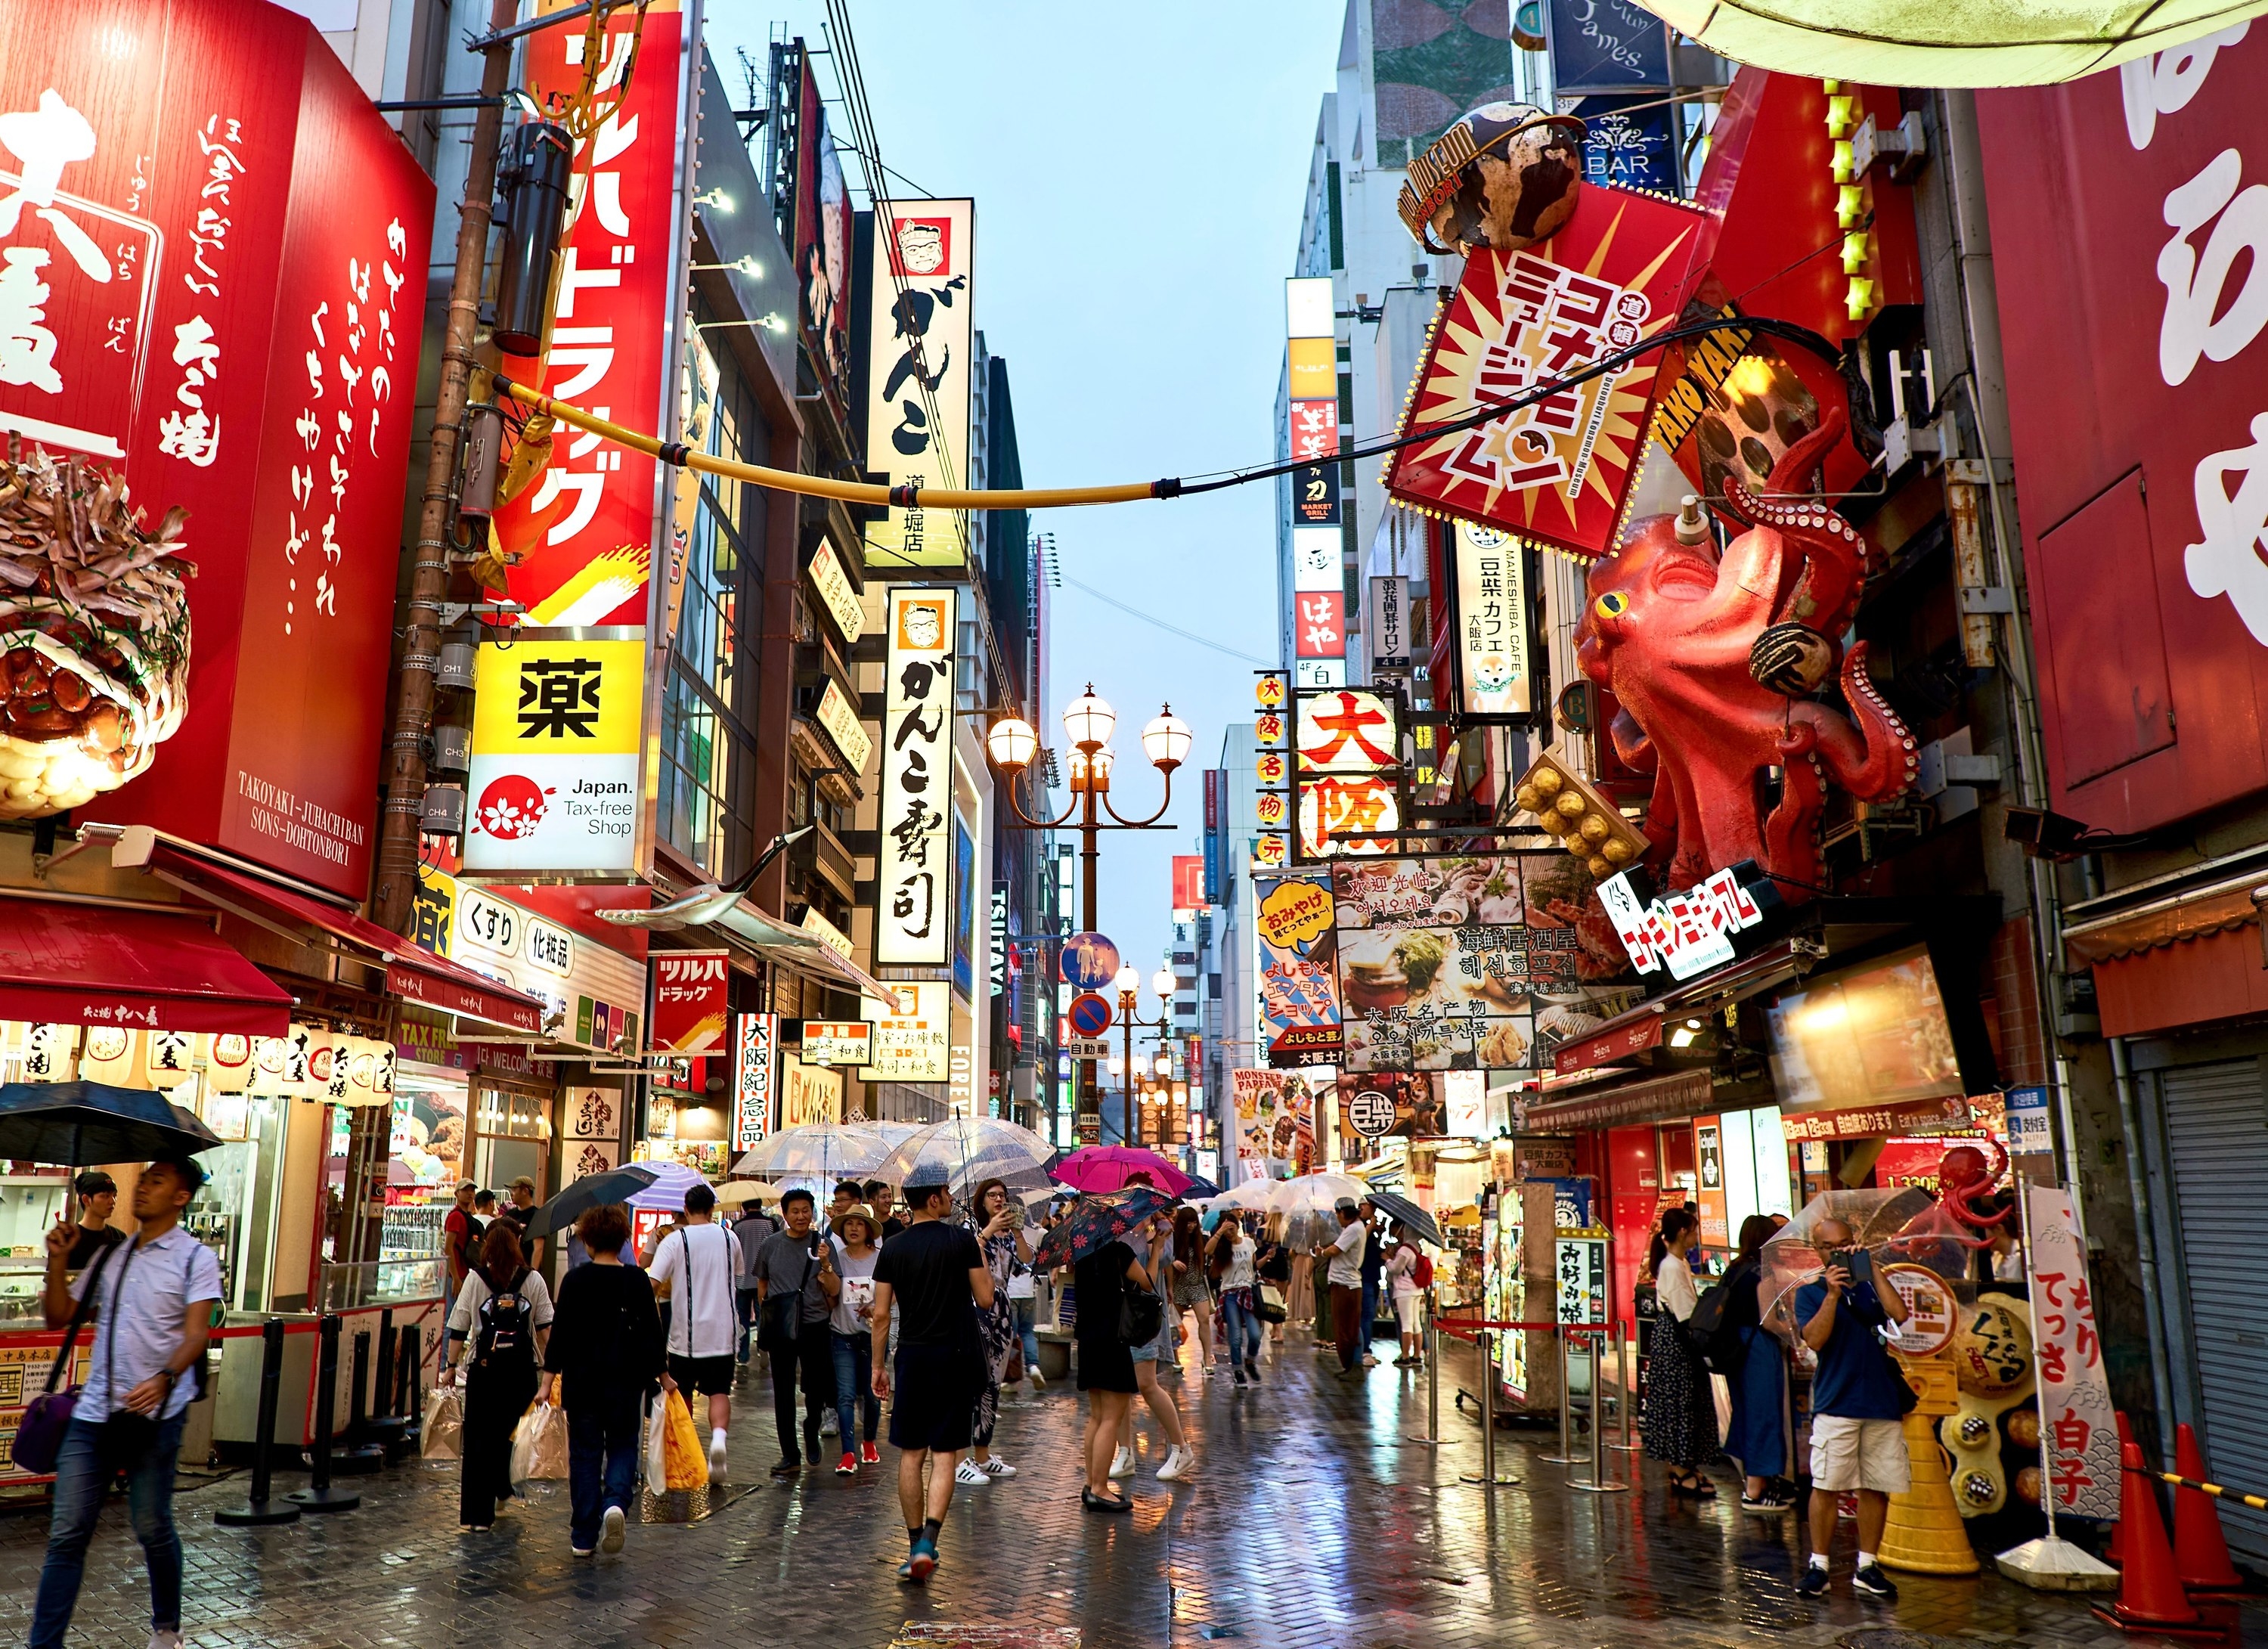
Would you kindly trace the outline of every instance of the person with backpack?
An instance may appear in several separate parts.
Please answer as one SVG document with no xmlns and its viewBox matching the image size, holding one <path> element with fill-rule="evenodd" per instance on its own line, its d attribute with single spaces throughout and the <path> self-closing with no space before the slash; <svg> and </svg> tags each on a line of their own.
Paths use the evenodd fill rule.
<svg viewBox="0 0 2268 1649">
<path fill-rule="evenodd" d="M 1108 1513 L 1130 1513 L 1133 1503 L 1114 1488 L 1122 1426 L 1130 1417 L 1132 1397 L 1139 1388 L 1130 1344 L 1123 1336 L 1123 1318 L 1141 1314 L 1123 1309 L 1129 1296 L 1154 1296 L 1151 1277 L 1130 1239 L 1106 1243 L 1078 1261 L 1073 1268 L 1079 1306 L 1074 1322 L 1077 1386 L 1088 1398 L 1082 1458 L 1086 1471 L 1080 1502 L 1086 1511 Z"/>
<path fill-rule="evenodd" d="M 1423 1322 L 1425 1291 L 1432 1283 L 1432 1263 L 1408 1231 L 1397 1229 L 1395 1244 L 1384 1269 L 1390 1284 L 1399 1330 L 1402 1353 L 1394 1360 L 1398 1366 L 1418 1366 L 1423 1363 Z"/>
<path fill-rule="evenodd" d="M 1649 1268 L 1660 1307 L 1648 1339 L 1645 1423 L 1645 1454 L 1672 1467 L 1671 1494 L 1705 1500 L 1716 1498 L 1716 1488 L 1701 1468 L 1719 1452 L 1709 1370 L 1685 1335 L 1686 1323 L 1694 1314 L 1698 1299 L 1685 1253 L 1698 1220 L 1682 1207 L 1665 1210 L 1650 1246 Z"/>
<path fill-rule="evenodd" d="M 1786 1357 L 1778 1338 L 1761 1325 L 1758 1291 L 1762 1270 L 1762 1248 L 1778 1230 L 1771 1215 L 1749 1215 L 1741 1226 L 1737 1255 L 1720 1281 L 1702 1300 L 1695 1314 L 1696 1322 L 1711 1336 L 1708 1362 L 1728 1379 L 1732 1416 L 1725 1451 L 1741 1462 L 1745 1480 L 1742 1506 L 1749 1513 L 1780 1513 L 1793 1507 L 1793 1494 L 1780 1485 L 1788 1464 L 1787 1412 L 1788 1376 Z"/>
<path fill-rule="evenodd" d="M 541 1275 L 526 1265 L 516 1222 L 499 1218 L 483 1233 L 480 1260 L 460 1291 L 446 1327 L 459 1350 L 454 1362 L 442 1372 L 443 1384 L 460 1378 L 464 1383 L 459 1532 L 479 1533 L 492 1529 L 499 1505 L 512 1498 L 511 1460 L 514 1430 L 538 1390 L 540 1366 L 556 1310 Z"/>
<path fill-rule="evenodd" d="M 568 1418 L 571 1550 L 578 1557 L 620 1552 L 636 1482 L 642 1406 L 666 1368 L 662 1330 L 651 1283 L 644 1270 L 623 1263 L 621 1253 L 630 1235 L 625 1208 L 609 1204 L 585 1210 L 574 1226 L 576 1240 L 591 1258 L 563 1277 L 544 1358 L 541 1396 L 548 1401 L 557 1381 Z"/>
</svg>

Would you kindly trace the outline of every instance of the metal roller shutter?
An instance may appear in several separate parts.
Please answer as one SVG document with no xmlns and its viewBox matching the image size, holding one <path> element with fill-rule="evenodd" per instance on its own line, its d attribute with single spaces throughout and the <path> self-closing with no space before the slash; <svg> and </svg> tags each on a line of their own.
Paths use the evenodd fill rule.
<svg viewBox="0 0 2268 1649">
<path fill-rule="evenodd" d="M 2204 1445 L 2215 1479 L 2248 1489 L 2268 1483 L 2268 1311 L 2263 1307 L 2263 1277 L 2257 1236 L 2263 1188 L 2268 1186 L 2268 1104 L 2259 1060 L 2247 1060 L 2166 1071 L 2161 1080 L 2204 1420 Z M 2257 1518 L 2240 1515 L 2223 1519 L 2230 1543 L 2257 1559 L 2268 1557 L 2268 1532 Z"/>
</svg>

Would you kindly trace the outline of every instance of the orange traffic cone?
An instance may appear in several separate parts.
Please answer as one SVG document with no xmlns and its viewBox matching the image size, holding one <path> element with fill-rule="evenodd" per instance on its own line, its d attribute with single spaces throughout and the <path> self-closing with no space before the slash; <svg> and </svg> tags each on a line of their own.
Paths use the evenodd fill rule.
<svg viewBox="0 0 2268 1649">
<path fill-rule="evenodd" d="M 2117 1601 L 2110 1607 L 2095 1606 L 2092 1613 L 2124 1631 L 2216 1638 L 2224 1634 L 2207 1627 L 2182 1589 L 2154 1491 L 2139 1448 L 2131 1443 L 2122 1447 L 2121 1528 L 2125 1535 L 2125 1559 Z"/>
<path fill-rule="evenodd" d="M 2176 1488 L 2174 1530 L 2176 1575 L 2184 1587 L 2191 1592 L 2236 1593 L 2243 1589 L 2243 1579 L 2231 1564 L 2214 1498 L 2197 1489 Z M 2196 1482 L 2212 1481 L 2192 1427 L 2186 1423 L 2177 1425 L 2176 1474 Z"/>
<path fill-rule="evenodd" d="M 2125 1534 L 2125 1527 L 2123 1518 L 2113 1525 L 2110 1537 L 2103 1555 L 2103 1561 L 2115 1569 L 2123 1564 Z M 2132 1441 L 2130 1424 L 2124 1411 L 2114 1411 L 2122 1457 L 2124 1447 Z"/>
</svg>

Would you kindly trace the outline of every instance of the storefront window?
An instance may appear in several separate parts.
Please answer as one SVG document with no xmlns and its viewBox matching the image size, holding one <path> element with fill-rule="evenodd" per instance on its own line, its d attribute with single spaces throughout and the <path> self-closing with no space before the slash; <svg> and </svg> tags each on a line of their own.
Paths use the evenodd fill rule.
<svg viewBox="0 0 2268 1649">
<path fill-rule="evenodd" d="M 548 1194 L 548 1169 L 551 1134 L 550 1114 L 555 1096 L 502 1086 L 475 1078 L 474 1089 L 475 1133 L 472 1179 L 497 1192 L 500 1204 L 506 1200 L 512 1182 L 524 1174 L 534 1182 L 539 1201 Z"/>
<path fill-rule="evenodd" d="M 468 1086 L 462 1075 L 440 1068 L 404 1064 L 397 1066 L 384 1214 L 379 1241 L 379 1286 L 388 1296 L 441 1293 L 445 1282 L 446 1237 L 443 1226 L 453 1203 L 465 1145 Z"/>
<path fill-rule="evenodd" d="M 198 1159 L 210 1177 L 185 1212 L 183 1224 L 210 1247 L 219 1259 L 225 1308 L 232 1312 L 258 1313 L 271 1309 L 274 1289 L 272 1272 L 288 1101 L 265 1095 L 236 1100 L 242 1108 L 241 1139 L 203 1152 Z"/>
</svg>

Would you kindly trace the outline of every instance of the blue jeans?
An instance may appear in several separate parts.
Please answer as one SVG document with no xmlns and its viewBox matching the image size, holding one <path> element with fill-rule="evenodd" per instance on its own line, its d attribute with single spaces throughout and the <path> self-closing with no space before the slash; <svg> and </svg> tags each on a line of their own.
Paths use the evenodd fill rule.
<svg viewBox="0 0 2268 1649">
<path fill-rule="evenodd" d="M 830 1329 L 836 1386 L 836 1404 L 840 1439 L 846 1454 L 853 1451 L 854 1421 L 863 1410 L 863 1439 L 870 1444 L 877 1439 L 881 1405 L 873 1394 L 871 1377 L 872 1334 L 847 1335 Z"/>
<path fill-rule="evenodd" d="M 1373 1335 L 1381 1290 L 1380 1281 L 1376 1277 L 1365 1277 L 1361 1286 L 1361 1321 L 1358 1336 L 1358 1358 L 1369 1355 L 1370 1343 Z"/>
<path fill-rule="evenodd" d="M 736 1317 L 739 1326 L 735 1351 L 737 1362 L 746 1366 L 751 1359 L 751 1339 L 761 1302 L 760 1292 L 755 1286 L 735 1290 Z"/>
<path fill-rule="evenodd" d="M 175 1469 L 187 1411 L 159 1424 L 149 1447 L 136 1458 L 104 1463 L 99 1424 L 84 1417 L 72 1419 L 57 1458 L 48 1542 L 38 1586 L 29 1642 L 33 1649 L 62 1649 L 83 1581 L 85 1555 L 114 1468 L 125 1472 L 131 1522 L 144 1553 L 151 1592 L 151 1631 L 174 1631 L 180 1626 L 183 1552 L 171 1516 Z"/>
<path fill-rule="evenodd" d="M 1011 1299 L 1015 1329 L 1020 1339 L 1024 1363 L 1027 1376 L 1038 1373 L 1039 1348 L 1036 1329 L 1035 1299 L 1031 1297 Z"/>
<path fill-rule="evenodd" d="M 575 1405 L 567 1409 L 570 1459 L 571 1543 L 576 1550 L 591 1550 L 596 1547 L 605 1511 L 611 1506 L 629 1510 L 635 1488 L 639 1449 L 642 1394 L 633 1391 L 586 1392 L 577 1390 Z"/>
<path fill-rule="evenodd" d="M 1247 1310 L 1241 1303 L 1243 1291 L 1231 1290 L 1224 1292 L 1223 1309 L 1228 1357 L 1232 1366 L 1256 1363 L 1262 1338 L 1262 1321 L 1256 1311 Z"/>
</svg>

